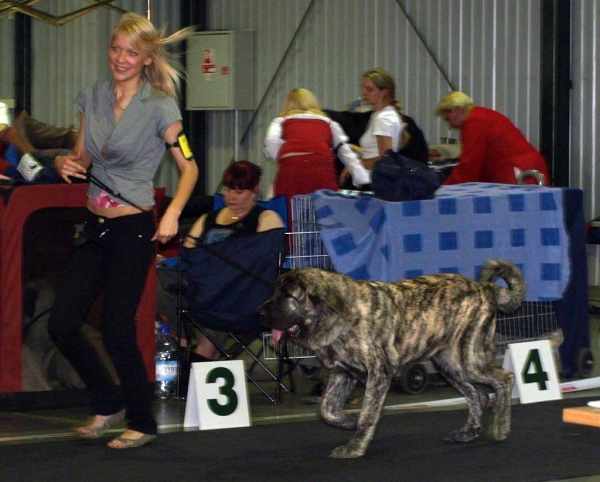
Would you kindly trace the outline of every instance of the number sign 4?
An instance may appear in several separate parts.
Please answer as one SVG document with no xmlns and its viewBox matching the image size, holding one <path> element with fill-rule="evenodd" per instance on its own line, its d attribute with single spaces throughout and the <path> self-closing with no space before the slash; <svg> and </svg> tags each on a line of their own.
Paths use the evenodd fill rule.
<svg viewBox="0 0 600 482">
<path fill-rule="evenodd" d="M 504 359 L 503 368 L 515 373 L 515 385 L 513 391 L 513 398 L 519 398 L 522 403 L 529 403 L 559 399 L 563 398 L 558 383 L 556 367 L 549 339 L 540 341 L 525 342 L 509 344 Z"/>
</svg>

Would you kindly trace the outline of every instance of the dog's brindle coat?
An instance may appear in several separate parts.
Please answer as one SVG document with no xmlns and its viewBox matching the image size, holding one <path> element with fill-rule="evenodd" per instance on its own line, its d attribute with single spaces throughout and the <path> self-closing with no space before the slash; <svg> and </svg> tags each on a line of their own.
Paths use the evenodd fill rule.
<svg viewBox="0 0 600 482">
<path fill-rule="evenodd" d="M 522 304 L 525 293 L 525 282 L 519 269 L 511 263 L 501 260 L 488 261 L 481 272 L 479 282 L 456 274 L 443 274 L 417 277 L 392 283 L 363 281 L 356 281 L 342 274 L 311 268 L 296 269 L 279 277 L 272 298 L 260 308 L 260 314 L 266 327 L 284 330 L 290 339 L 312 350 L 330 372 L 328 385 L 322 401 L 321 412 L 325 422 L 338 427 L 357 431 L 349 443 L 334 450 L 330 456 L 338 458 L 360 457 L 364 454 L 374 434 L 392 378 L 402 366 L 412 361 L 430 359 L 439 371 L 468 401 L 468 420 L 462 428 L 449 434 L 445 440 L 452 442 L 469 442 L 480 436 L 482 414 L 488 402 L 487 385 L 496 394 L 490 431 L 495 440 L 504 440 L 510 432 L 510 405 L 514 374 L 495 366 L 493 358 L 496 311 L 511 312 Z M 341 410 L 357 381 L 365 382 L 365 393 L 358 420 Z M 492 282 L 497 278 L 505 279 L 509 289 L 501 287 Z"/>
</svg>

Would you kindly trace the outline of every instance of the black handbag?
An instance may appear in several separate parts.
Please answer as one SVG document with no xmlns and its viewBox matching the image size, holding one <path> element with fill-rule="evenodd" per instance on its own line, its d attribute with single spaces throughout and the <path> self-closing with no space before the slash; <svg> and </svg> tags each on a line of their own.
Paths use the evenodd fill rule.
<svg viewBox="0 0 600 482">
<path fill-rule="evenodd" d="M 371 189 L 376 197 L 391 202 L 432 199 L 436 190 L 441 186 L 442 180 L 438 173 L 422 162 L 411 159 L 389 149 L 383 158 L 376 162 L 372 174 Z"/>
</svg>

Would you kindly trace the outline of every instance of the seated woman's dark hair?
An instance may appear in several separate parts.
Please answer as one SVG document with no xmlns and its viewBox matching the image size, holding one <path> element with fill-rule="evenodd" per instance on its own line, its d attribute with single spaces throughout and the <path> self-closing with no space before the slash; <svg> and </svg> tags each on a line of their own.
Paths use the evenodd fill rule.
<svg viewBox="0 0 600 482">
<path fill-rule="evenodd" d="M 232 163 L 225 171 L 223 177 L 223 185 L 231 189 L 242 190 L 253 190 L 259 184 L 262 170 L 259 166 L 248 161 L 243 160 Z"/>
</svg>

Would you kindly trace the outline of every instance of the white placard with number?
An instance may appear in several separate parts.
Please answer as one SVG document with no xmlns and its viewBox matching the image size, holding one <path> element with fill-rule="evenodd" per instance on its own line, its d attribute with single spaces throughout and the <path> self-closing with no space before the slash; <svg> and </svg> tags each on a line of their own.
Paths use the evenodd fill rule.
<svg viewBox="0 0 600 482">
<path fill-rule="evenodd" d="M 184 422 L 184 427 L 197 427 L 201 430 L 250 426 L 250 420 L 246 381 L 243 360 L 234 360 L 232 361 L 224 361 L 193 363 L 191 368 Z"/>
<path fill-rule="evenodd" d="M 519 398 L 522 404 L 560 399 L 562 395 L 559 386 L 559 381 L 549 339 L 536 341 L 515 343 L 509 344 L 504 359 L 503 368 L 515 373 L 515 383 L 513 391 L 513 398 Z"/>
</svg>

